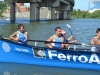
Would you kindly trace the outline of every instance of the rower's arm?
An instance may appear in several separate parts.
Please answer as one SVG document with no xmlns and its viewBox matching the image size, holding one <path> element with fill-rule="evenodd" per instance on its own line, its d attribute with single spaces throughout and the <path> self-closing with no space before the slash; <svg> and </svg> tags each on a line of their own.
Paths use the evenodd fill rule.
<svg viewBox="0 0 100 75">
<path fill-rule="evenodd" d="M 18 41 L 17 32 L 15 32 L 8 37 L 12 40 Z"/>
<path fill-rule="evenodd" d="M 74 40 L 69 43 L 76 43 L 77 41 L 78 40 Z M 66 47 L 70 46 L 70 44 L 65 44 Z M 66 41 L 66 43 L 67 43 L 67 42 Z"/>
<path fill-rule="evenodd" d="M 71 40 L 73 36 L 71 36 L 66 40 L 70 41 Z"/>
<path fill-rule="evenodd" d="M 28 39 L 28 32 L 26 32 L 25 40 L 27 41 Z"/>
<path fill-rule="evenodd" d="M 100 46 L 100 43 L 97 38 L 94 38 L 93 40 L 94 44 L 99 44 Z"/>
<path fill-rule="evenodd" d="M 61 43 L 61 48 L 64 48 L 65 44 Z M 64 38 L 62 36 L 62 42 L 64 42 Z"/>
<path fill-rule="evenodd" d="M 52 45 L 51 46 L 49 42 L 45 42 L 45 45 L 50 48 L 53 48 Z M 52 41 L 53 39 L 52 35 L 47 41 Z"/>
</svg>

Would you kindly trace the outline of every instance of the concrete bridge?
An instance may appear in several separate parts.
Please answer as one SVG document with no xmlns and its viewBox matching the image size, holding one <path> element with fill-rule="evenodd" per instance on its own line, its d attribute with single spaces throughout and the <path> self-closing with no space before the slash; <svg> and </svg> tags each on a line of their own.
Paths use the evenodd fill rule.
<svg viewBox="0 0 100 75">
<path fill-rule="evenodd" d="M 30 19 L 31 23 L 33 21 L 38 21 L 39 20 L 40 12 L 40 7 L 49 7 L 49 9 L 51 12 L 51 20 L 60 19 L 70 19 L 70 13 L 72 12 L 74 4 L 74 0 L 4 0 L 5 2 L 9 2 L 10 4 L 10 11 L 11 9 L 10 14 L 10 18 L 11 22 L 14 22 L 16 20 L 15 9 L 16 4 L 14 3 L 30 3 Z"/>
</svg>

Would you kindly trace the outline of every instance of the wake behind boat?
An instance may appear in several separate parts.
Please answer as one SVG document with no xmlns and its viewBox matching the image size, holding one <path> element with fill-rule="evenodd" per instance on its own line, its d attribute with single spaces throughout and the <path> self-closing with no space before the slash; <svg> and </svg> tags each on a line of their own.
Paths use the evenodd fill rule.
<svg viewBox="0 0 100 75">
<path fill-rule="evenodd" d="M 90 52 L 90 49 L 78 49 L 74 50 L 74 48 L 66 49 L 68 48 L 62 49 L 50 48 L 44 47 L 34 46 L 21 44 L 14 42 L 13 41 L 1 38 L 0 41 L 0 62 L 11 62 L 16 63 L 31 64 L 39 65 L 50 66 L 60 67 L 73 68 L 85 69 L 100 70 L 100 53 L 96 52 Z"/>
</svg>

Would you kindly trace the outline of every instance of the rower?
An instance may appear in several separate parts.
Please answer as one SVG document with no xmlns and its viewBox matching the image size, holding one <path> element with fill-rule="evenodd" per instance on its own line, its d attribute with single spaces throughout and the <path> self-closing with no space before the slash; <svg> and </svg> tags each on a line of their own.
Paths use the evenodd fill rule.
<svg viewBox="0 0 100 75">
<path fill-rule="evenodd" d="M 97 49 L 100 51 L 100 29 L 99 27 L 96 31 L 96 36 L 91 40 L 91 44 L 94 45 L 98 45 L 95 49 L 94 47 L 90 50 Z"/>
<path fill-rule="evenodd" d="M 54 42 L 63 42 L 64 39 L 63 38 L 61 35 L 61 28 L 60 27 L 56 27 L 55 30 L 55 34 L 47 39 L 47 41 Z M 46 42 L 45 45 L 50 48 L 63 48 L 64 46 L 64 44 L 60 43 L 50 43 Z"/>
<path fill-rule="evenodd" d="M 78 40 L 73 40 L 73 36 L 71 36 L 68 38 L 66 38 L 66 31 L 65 30 L 61 30 L 61 35 L 64 39 L 64 43 L 76 43 L 77 41 Z M 64 44 L 64 47 L 66 47 L 70 46 L 70 44 Z M 72 40 L 72 41 L 71 42 L 71 40 Z"/>
<path fill-rule="evenodd" d="M 15 32 L 9 36 L 10 39 L 18 42 L 19 43 L 23 44 L 27 44 L 28 34 L 28 32 L 24 30 L 24 25 L 23 24 L 19 24 L 18 27 L 18 31 Z"/>
</svg>

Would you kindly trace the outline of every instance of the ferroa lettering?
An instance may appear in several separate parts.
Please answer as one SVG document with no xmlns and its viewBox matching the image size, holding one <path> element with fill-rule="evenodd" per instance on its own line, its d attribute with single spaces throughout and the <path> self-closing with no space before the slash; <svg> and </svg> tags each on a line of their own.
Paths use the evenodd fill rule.
<svg viewBox="0 0 100 75">
<path fill-rule="evenodd" d="M 82 63 L 95 63 L 100 64 L 100 58 L 96 55 L 98 54 L 94 53 L 87 57 L 86 55 L 75 55 L 67 54 L 59 53 L 55 50 L 48 50 L 48 53 L 49 59 L 54 59 L 54 57 L 57 57 L 59 60 L 64 61 L 70 61 L 77 62 L 78 61 Z"/>
</svg>

